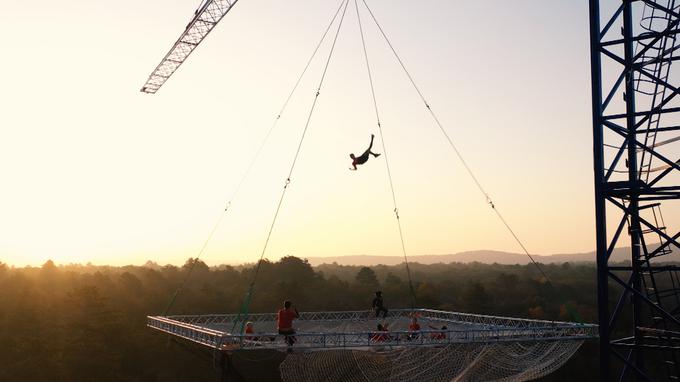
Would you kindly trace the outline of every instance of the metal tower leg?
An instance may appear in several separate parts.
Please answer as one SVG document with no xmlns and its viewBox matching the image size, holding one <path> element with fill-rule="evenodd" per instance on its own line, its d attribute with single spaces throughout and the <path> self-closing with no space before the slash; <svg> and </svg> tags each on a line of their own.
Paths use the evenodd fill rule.
<svg viewBox="0 0 680 382">
<path fill-rule="evenodd" d="M 680 290 L 677 274 L 680 268 L 667 262 L 678 260 L 680 229 L 668 227 L 661 213 L 663 208 L 679 209 L 680 196 L 680 165 L 676 164 L 680 146 L 668 146 L 680 141 L 678 96 L 680 89 L 672 84 L 680 82 L 680 73 L 672 72 L 671 67 L 680 49 L 676 36 L 680 31 L 680 9 L 675 0 L 590 0 L 590 26 L 596 230 L 598 299 L 601 380 L 677 380 L 680 375 Z M 615 248 L 627 245 L 621 237 L 627 233 L 630 237 L 629 259 L 626 263 L 612 264 L 610 257 Z"/>
<path fill-rule="evenodd" d="M 597 273 L 597 285 L 599 326 L 600 344 L 599 348 L 600 358 L 600 376 L 602 381 L 610 381 L 609 331 L 608 324 L 609 311 L 608 302 L 608 278 L 606 272 L 601 272 L 602 269 L 606 269 L 608 260 L 606 225 L 606 205 L 604 195 L 604 174 L 602 170 L 604 166 L 603 143 L 603 127 L 601 119 L 602 113 L 602 88 L 600 46 L 600 23 L 599 0 L 589 0 L 590 26 L 591 68 L 592 108 L 593 136 L 594 164 L 595 192 L 596 233 Z"/>
</svg>

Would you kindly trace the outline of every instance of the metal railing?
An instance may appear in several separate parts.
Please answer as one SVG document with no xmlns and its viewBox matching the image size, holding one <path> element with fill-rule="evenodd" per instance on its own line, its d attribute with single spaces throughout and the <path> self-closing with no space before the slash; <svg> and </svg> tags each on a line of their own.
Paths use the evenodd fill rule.
<svg viewBox="0 0 680 382">
<path fill-rule="evenodd" d="M 480 343 L 584 340 L 598 337 L 596 325 L 538 320 L 534 320 L 470 314 L 423 309 L 407 310 L 390 310 L 390 319 L 410 318 L 415 312 L 422 320 L 457 326 L 457 328 L 413 331 L 397 330 L 388 332 L 363 330 L 351 331 L 334 331 L 333 327 L 326 331 L 301 331 L 294 335 L 294 349 L 382 348 L 424 346 L 439 346 L 456 343 Z M 215 329 L 210 327 L 231 324 L 238 315 L 186 315 L 168 317 L 148 316 L 148 327 L 213 348 L 228 350 L 285 349 L 289 347 L 284 336 L 274 332 L 267 332 L 252 334 L 231 333 Z M 300 323 L 312 322 L 319 325 L 325 322 L 373 322 L 375 318 L 372 311 L 350 311 L 348 312 L 314 312 L 302 313 L 298 319 Z M 247 319 L 254 323 L 268 323 L 275 322 L 276 314 L 252 314 Z"/>
</svg>

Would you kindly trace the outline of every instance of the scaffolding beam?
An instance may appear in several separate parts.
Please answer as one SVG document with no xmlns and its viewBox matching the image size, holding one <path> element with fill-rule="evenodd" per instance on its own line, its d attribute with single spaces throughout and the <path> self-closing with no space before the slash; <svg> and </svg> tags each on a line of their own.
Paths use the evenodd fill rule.
<svg viewBox="0 0 680 382">
<path fill-rule="evenodd" d="M 140 91 L 149 94 L 155 94 L 172 75 L 185 61 L 194 50 L 205 38 L 232 8 L 236 4 L 238 0 L 206 0 L 198 9 L 190 23 L 187 26 L 185 30 L 159 64 L 149 76 L 146 82 Z"/>
</svg>

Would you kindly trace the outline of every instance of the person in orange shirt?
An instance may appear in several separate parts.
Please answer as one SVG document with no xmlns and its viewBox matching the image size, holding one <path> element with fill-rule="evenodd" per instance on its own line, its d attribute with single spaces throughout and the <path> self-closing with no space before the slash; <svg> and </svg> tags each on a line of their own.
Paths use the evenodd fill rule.
<svg viewBox="0 0 680 382">
<path fill-rule="evenodd" d="M 277 321 L 278 333 L 285 336 L 285 340 L 289 347 L 289 351 L 291 351 L 290 347 L 297 341 L 294 336 L 295 332 L 293 325 L 293 320 L 299 317 L 299 313 L 297 309 L 293 307 L 291 301 L 286 300 L 284 303 L 284 308 L 279 310 L 277 314 Z"/>
</svg>

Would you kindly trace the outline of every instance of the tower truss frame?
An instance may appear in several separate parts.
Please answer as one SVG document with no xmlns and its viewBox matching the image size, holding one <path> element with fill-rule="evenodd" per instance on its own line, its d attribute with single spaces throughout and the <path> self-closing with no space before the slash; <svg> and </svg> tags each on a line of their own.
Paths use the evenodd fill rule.
<svg viewBox="0 0 680 382">
<path fill-rule="evenodd" d="M 601 380 L 677 380 L 680 376 L 680 268 L 677 264 L 677 251 L 680 247 L 680 234 L 675 213 L 671 214 L 670 224 L 664 221 L 663 211 L 677 212 L 680 192 L 680 88 L 672 84 L 680 84 L 680 65 L 672 65 L 680 56 L 680 0 L 590 0 L 590 27 L 592 91 L 598 302 Z M 609 259 L 614 248 L 630 245 L 630 259 L 624 263 L 615 263 Z M 624 244 L 626 233 L 630 242 Z"/>
</svg>

